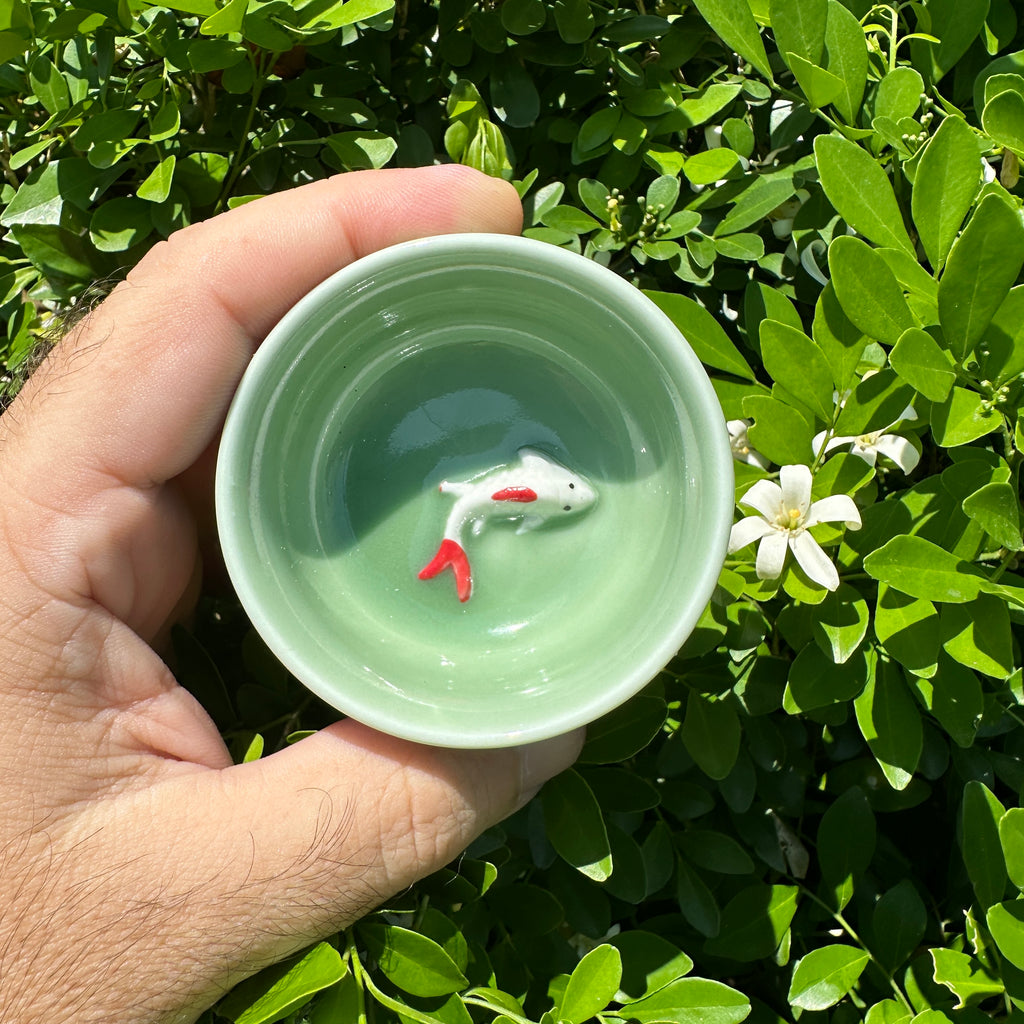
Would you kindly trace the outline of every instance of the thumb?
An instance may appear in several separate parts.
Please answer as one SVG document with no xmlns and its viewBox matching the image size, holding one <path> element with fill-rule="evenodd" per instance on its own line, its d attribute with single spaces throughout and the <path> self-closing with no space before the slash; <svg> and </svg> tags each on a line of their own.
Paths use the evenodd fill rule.
<svg viewBox="0 0 1024 1024">
<path fill-rule="evenodd" d="M 232 926 L 238 929 L 239 949 L 249 949 L 241 973 L 250 973 L 258 962 L 277 959 L 348 925 L 392 895 L 454 859 L 479 833 L 524 805 L 548 779 L 573 764 L 583 742 L 583 730 L 543 742 L 515 748 L 475 751 L 427 747 L 381 734 L 346 719 L 266 759 L 227 769 L 220 773 L 223 816 L 206 806 L 203 820 L 218 822 L 221 839 L 231 836 L 238 849 L 226 851 L 218 841 L 217 863 L 234 863 L 246 872 L 244 882 L 231 894 Z M 228 881 L 222 870 L 217 879 Z"/>
</svg>

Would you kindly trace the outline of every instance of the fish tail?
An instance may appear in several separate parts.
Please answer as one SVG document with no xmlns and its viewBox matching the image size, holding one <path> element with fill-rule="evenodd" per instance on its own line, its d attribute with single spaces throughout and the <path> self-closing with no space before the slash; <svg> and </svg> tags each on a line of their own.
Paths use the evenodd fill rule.
<svg viewBox="0 0 1024 1024">
<path fill-rule="evenodd" d="M 469 600 L 472 590 L 472 576 L 467 554 L 458 542 L 449 538 L 444 538 L 435 556 L 418 574 L 419 578 L 424 580 L 433 578 L 441 573 L 447 567 L 451 566 L 455 576 L 458 599 L 463 603 Z"/>
</svg>

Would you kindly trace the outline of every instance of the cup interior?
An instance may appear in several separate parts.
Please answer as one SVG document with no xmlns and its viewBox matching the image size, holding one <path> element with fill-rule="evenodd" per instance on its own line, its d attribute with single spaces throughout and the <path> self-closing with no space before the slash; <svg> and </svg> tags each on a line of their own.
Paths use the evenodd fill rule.
<svg viewBox="0 0 1024 1024">
<path fill-rule="evenodd" d="M 378 728 L 419 741 L 465 747 L 510 745 L 554 735 L 598 717 L 642 687 L 680 646 L 707 602 L 722 564 L 732 511 L 731 457 L 722 415 L 703 369 L 667 318 L 635 289 L 591 261 L 527 239 L 473 234 L 427 239 L 388 249 L 339 272 L 299 303 L 264 342 L 243 379 L 226 424 L 218 470 L 218 519 L 228 568 L 244 606 L 273 651 L 303 683 L 339 710 Z M 490 519 L 477 536 L 467 529 L 464 544 L 474 577 L 471 599 L 460 602 L 451 570 L 427 580 L 418 575 L 438 550 L 455 498 L 438 490 L 442 481 L 471 482 L 515 462 L 524 446 L 537 450 L 588 480 L 598 496 L 592 509 L 521 533 L 515 520 Z"/>
</svg>

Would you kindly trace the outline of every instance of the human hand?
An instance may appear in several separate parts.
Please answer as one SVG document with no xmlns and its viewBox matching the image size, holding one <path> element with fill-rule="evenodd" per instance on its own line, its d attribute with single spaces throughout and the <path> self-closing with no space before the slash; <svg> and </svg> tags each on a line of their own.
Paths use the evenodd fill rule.
<svg viewBox="0 0 1024 1024">
<path fill-rule="evenodd" d="M 156 247 L 98 309 L 60 343 L 0 421 L 0 713 L 5 725 L 0 754 L 0 1019 L 19 1024 L 54 1020 L 127 1024 L 191 1021 L 241 978 L 354 921 L 385 898 L 452 859 L 483 829 L 511 812 L 578 753 L 578 734 L 520 749 L 484 752 L 425 749 L 345 720 L 263 760 L 235 767 L 214 725 L 149 646 L 198 594 L 200 536 L 210 521 L 212 454 L 226 407 L 254 348 L 285 311 L 315 284 L 359 256 L 408 238 L 462 230 L 517 232 L 522 214 L 512 188 L 461 167 L 351 173 L 267 198 L 181 232 Z"/>
</svg>

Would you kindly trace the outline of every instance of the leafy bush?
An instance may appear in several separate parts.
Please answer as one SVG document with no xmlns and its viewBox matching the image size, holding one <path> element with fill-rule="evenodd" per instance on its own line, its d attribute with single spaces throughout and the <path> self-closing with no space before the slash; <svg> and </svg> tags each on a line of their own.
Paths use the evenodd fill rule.
<svg viewBox="0 0 1024 1024">
<path fill-rule="evenodd" d="M 458 160 L 515 181 L 525 201 L 528 234 L 603 262 L 646 291 L 682 329 L 711 373 L 735 441 L 739 511 L 732 554 L 697 632 L 649 690 L 592 728 L 581 763 L 452 865 L 333 941 L 241 985 L 208 1016 L 253 1024 L 266 1021 L 669 1021 L 703 1024 L 786 1021 L 957 1024 L 1016 1017 L 1024 1006 L 1024 768 L 1020 474 L 1024 426 L 1018 417 L 1024 372 L 1024 234 L 1018 160 L 1024 153 L 1024 42 L 1012 0 L 691 0 L 616 5 L 602 0 L 398 1 L 177 0 L 13 0 L 0 15 L 0 163 L 4 172 L 0 292 L 6 389 L 13 391 L 55 314 L 131 266 L 161 236 L 247 199 L 346 169 Z M 241 758 L 285 742 L 329 717 L 275 664 L 231 602 L 219 602 L 176 645 L 181 678 L 201 696 Z"/>
</svg>

